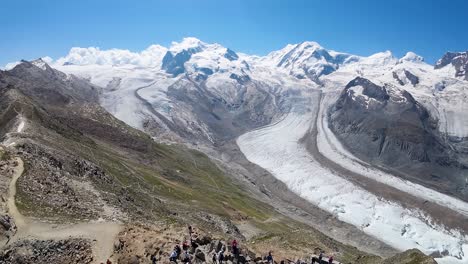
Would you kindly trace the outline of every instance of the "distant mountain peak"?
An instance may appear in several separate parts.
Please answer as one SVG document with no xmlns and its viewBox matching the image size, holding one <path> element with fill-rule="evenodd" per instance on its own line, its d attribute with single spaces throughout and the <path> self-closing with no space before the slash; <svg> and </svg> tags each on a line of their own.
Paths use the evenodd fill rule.
<svg viewBox="0 0 468 264">
<path fill-rule="evenodd" d="M 200 50 L 207 46 L 208 44 L 194 37 L 185 37 L 187 38 L 183 38 L 181 42 L 172 42 L 170 47 L 169 50 L 174 53 L 178 53 L 184 50 L 196 49 L 200 49 Z"/>
<path fill-rule="evenodd" d="M 39 58 L 30 62 L 32 63 L 32 64 L 39 68 L 43 70 L 47 70 L 47 67 L 49 67 L 45 61 L 41 58 Z"/>
<path fill-rule="evenodd" d="M 434 67 L 434 69 L 440 69 L 448 65 L 452 65 L 455 69 L 455 77 L 462 77 L 466 80 L 468 80 L 468 51 L 464 51 L 466 52 L 447 52 L 442 58 L 437 61 Z"/>
<path fill-rule="evenodd" d="M 318 43 L 314 41 L 305 41 L 298 44 L 295 44 L 296 47 L 304 49 L 323 49 L 323 47 Z"/>
<path fill-rule="evenodd" d="M 406 61 L 411 62 L 424 62 L 424 58 L 421 56 L 420 56 L 413 52 L 409 51 L 401 58 L 400 58 L 399 62 L 401 63 Z"/>
</svg>

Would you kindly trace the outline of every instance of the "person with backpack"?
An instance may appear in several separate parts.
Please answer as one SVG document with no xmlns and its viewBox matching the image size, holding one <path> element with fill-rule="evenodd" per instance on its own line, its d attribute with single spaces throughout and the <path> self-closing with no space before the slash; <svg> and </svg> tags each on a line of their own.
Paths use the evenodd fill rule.
<svg viewBox="0 0 468 264">
<path fill-rule="evenodd" d="M 215 264 L 217 263 L 217 254 L 215 253 L 213 253 L 212 259 L 212 263 Z"/>
<path fill-rule="evenodd" d="M 218 264 L 222 264 L 224 259 L 224 252 L 222 249 L 218 254 Z"/>
<path fill-rule="evenodd" d="M 177 251 L 174 249 L 171 253 L 169 259 L 170 263 L 171 262 L 177 263 L 178 255 Z"/>
<path fill-rule="evenodd" d="M 318 262 L 320 264 L 322 263 L 323 255 L 323 251 L 321 251 L 319 255 Z"/>
<path fill-rule="evenodd" d="M 329 264 L 333 264 L 333 256 L 332 254 L 329 258 Z"/>
</svg>

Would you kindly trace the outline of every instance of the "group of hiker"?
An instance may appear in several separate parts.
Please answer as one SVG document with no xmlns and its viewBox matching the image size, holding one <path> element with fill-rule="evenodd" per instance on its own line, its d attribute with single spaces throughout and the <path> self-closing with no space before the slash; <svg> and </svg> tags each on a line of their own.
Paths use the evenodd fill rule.
<svg viewBox="0 0 468 264">
<path fill-rule="evenodd" d="M 182 246 L 182 248 L 177 244 L 174 248 L 174 249 L 170 255 L 169 259 L 172 263 L 173 262 L 177 263 L 177 260 L 181 258 L 182 255 L 182 259 L 183 263 L 190 263 L 190 255 L 188 251 L 188 245 L 185 241 Z"/>
<path fill-rule="evenodd" d="M 188 231 L 190 239 L 190 244 L 186 241 L 182 242 L 182 246 L 181 248 L 179 244 L 176 244 L 174 248 L 169 257 L 169 261 L 172 262 L 177 263 L 177 260 L 181 259 L 183 263 L 191 263 L 191 260 L 189 250 L 191 246 L 194 250 L 197 247 L 192 238 L 193 231 L 192 226 L 188 226 Z M 152 258 L 152 264 L 156 264 L 156 258 Z"/>
<path fill-rule="evenodd" d="M 225 259 L 225 254 L 226 248 L 224 244 L 221 248 L 222 249 L 218 252 L 213 253 L 212 258 L 212 260 L 213 264 L 217 263 L 218 264 L 222 264 Z M 231 244 L 231 252 L 236 260 L 239 260 L 239 252 L 238 243 L 236 239 L 234 239 Z"/>
<path fill-rule="evenodd" d="M 182 247 L 178 244 L 175 245 L 169 257 L 169 261 L 174 263 L 178 263 L 178 260 L 181 260 L 183 264 L 191 264 L 190 248 L 192 253 L 196 251 L 197 245 L 192 238 L 193 231 L 191 226 L 188 227 L 190 239 L 190 245 L 187 240 L 182 243 Z M 211 258 L 213 264 L 223 264 L 226 260 L 226 252 L 227 250 L 226 245 L 223 244 L 219 250 L 215 250 L 212 255 L 212 260 Z M 235 239 L 230 242 L 231 247 L 231 251 L 233 258 L 227 258 L 235 261 L 239 264 L 239 260 L 240 252 L 239 245 L 238 241 Z M 324 253 L 322 250 L 317 257 L 315 255 L 311 257 L 311 264 L 320 264 L 324 263 Z M 275 263 L 273 257 L 272 251 L 269 251 L 266 257 L 263 258 L 264 263 L 273 264 Z M 288 260 L 281 260 L 279 264 L 286 264 L 286 262 L 289 264 L 308 264 L 300 260 L 294 261 L 286 259 Z M 333 264 L 334 261 L 333 256 L 329 256 L 327 263 L 329 264 Z M 155 257 L 151 259 L 153 264 L 156 264 L 156 259 Z"/>
<path fill-rule="evenodd" d="M 311 263 L 314 264 L 316 263 L 321 264 L 323 259 L 323 251 L 321 251 L 318 257 L 313 256 L 311 259 Z M 328 263 L 331 264 L 334 262 L 334 259 L 332 255 L 328 257 Z"/>
<path fill-rule="evenodd" d="M 169 261 L 171 262 L 178 263 L 178 260 L 181 260 L 183 264 L 191 263 L 191 259 L 189 250 L 192 249 L 192 252 L 194 252 L 198 245 L 194 242 L 192 237 L 193 231 L 192 227 L 188 225 L 188 229 L 190 240 L 189 244 L 187 240 L 182 243 L 182 247 L 178 244 L 175 245 L 172 251 L 169 256 Z M 212 259 L 213 263 L 221 264 L 225 261 L 226 247 L 225 245 L 222 245 L 220 250 L 214 253 L 213 254 Z M 231 244 L 231 252 L 236 260 L 239 258 L 239 248 L 238 243 L 236 239 L 234 239 Z M 156 258 L 152 259 L 152 264 L 156 264 Z"/>
</svg>

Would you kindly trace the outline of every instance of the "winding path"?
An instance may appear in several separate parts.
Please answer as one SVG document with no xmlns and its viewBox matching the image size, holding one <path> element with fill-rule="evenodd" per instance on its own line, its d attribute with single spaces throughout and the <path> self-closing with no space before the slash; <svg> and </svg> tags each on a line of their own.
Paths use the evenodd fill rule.
<svg viewBox="0 0 468 264">
<path fill-rule="evenodd" d="M 9 192 L 7 204 L 9 213 L 14 220 L 17 228 L 16 234 L 11 238 L 10 243 L 23 239 L 28 239 L 30 238 L 44 240 L 59 240 L 73 238 L 79 238 L 88 239 L 96 242 L 92 244 L 95 264 L 103 262 L 112 255 L 113 251 L 114 241 L 121 230 L 121 224 L 109 222 L 96 222 L 82 223 L 67 225 L 56 225 L 40 222 L 23 216 L 19 211 L 15 203 L 16 189 L 16 184 L 24 170 L 24 166 L 23 162 L 20 158 L 16 158 L 17 165 L 14 171 L 12 179 L 9 185 Z"/>
</svg>

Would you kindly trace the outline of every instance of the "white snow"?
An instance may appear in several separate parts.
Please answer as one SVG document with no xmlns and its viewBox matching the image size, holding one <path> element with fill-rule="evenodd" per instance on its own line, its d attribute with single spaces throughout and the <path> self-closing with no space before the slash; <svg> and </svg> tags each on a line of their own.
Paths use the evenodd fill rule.
<svg viewBox="0 0 468 264">
<path fill-rule="evenodd" d="M 413 52 L 408 52 L 398 61 L 401 63 L 405 62 L 403 61 L 418 62 L 423 62 L 424 60 L 424 58 L 418 55 Z"/>
<path fill-rule="evenodd" d="M 43 70 L 46 70 L 46 63 L 41 59 L 36 60 L 32 61 L 32 64 L 39 68 Z"/>
<path fill-rule="evenodd" d="M 417 248 L 428 254 L 438 251 L 440 252 L 447 251 L 450 256 L 439 259 L 440 263 L 465 263 L 468 259 L 465 253 L 468 248 L 467 238 L 456 230 L 447 230 L 442 226 L 434 225 L 430 219 L 422 212 L 408 210 L 390 201 L 385 200 L 370 193 L 360 188 L 320 166 L 299 142 L 302 137 L 310 127 L 312 120 L 312 113 L 302 114 L 290 113 L 282 120 L 272 125 L 244 134 L 238 138 L 237 143 L 248 160 L 266 169 L 275 177 L 283 182 L 294 192 L 310 202 L 335 215 L 341 220 L 361 228 L 364 232 L 377 238 L 400 250 Z"/>
<path fill-rule="evenodd" d="M 181 52 L 183 50 L 187 50 L 193 48 L 202 48 L 207 44 L 198 39 L 194 37 L 186 37 L 180 42 L 172 42 L 169 50 L 172 52 L 177 53 Z M 215 45 L 217 44 L 212 44 Z"/>
<path fill-rule="evenodd" d="M 351 97 L 354 101 L 355 100 L 359 97 L 364 100 L 367 110 L 369 107 L 369 105 L 371 101 L 377 101 L 377 100 L 368 96 L 364 94 L 363 93 L 364 87 L 363 87 L 360 85 L 355 85 L 357 86 L 350 87 L 347 92 Z"/>
<path fill-rule="evenodd" d="M 394 187 L 402 191 L 425 199 L 436 203 L 445 207 L 450 208 L 468 217 L 468 204 L 458 199 L 438 192 L 420 185 L 399 178 L 380 170 L 376 169 L 355 157 L 348 151 L 344 147 L 329 128 L 325 110 L 334 97 L 325 95 L 324 98 L 319 115 L 319 119 L 317 123 L 318 135 L 317 145 L 320 152 L 326 157 L 336 162 L 342 166 L 350 170 L 370 178 Z"/>
</svg>

